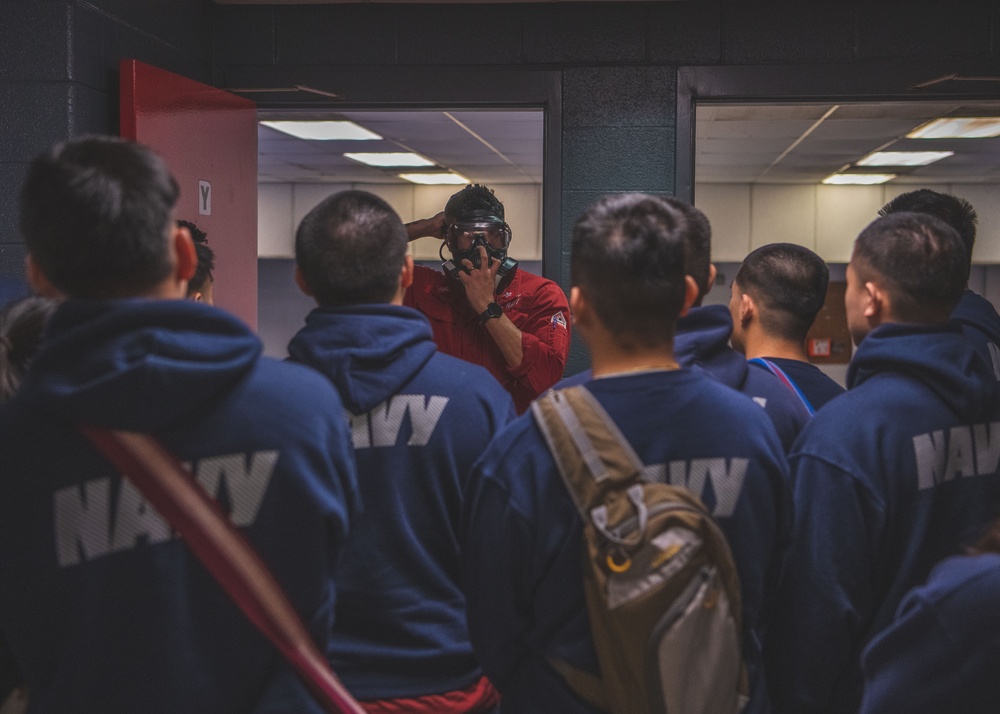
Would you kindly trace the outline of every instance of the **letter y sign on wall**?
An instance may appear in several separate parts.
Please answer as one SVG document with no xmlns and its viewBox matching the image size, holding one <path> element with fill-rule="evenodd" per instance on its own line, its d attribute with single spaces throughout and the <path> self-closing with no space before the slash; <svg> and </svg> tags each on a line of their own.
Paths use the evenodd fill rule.
<svg viewBox="0 0 1000 714">
<path fill-rule="evenodd" d="M 199 180 L 199 215 L 210 216 L 212 212 L 211 205 L 211 182 L 204 180 Z"/>
</svg>

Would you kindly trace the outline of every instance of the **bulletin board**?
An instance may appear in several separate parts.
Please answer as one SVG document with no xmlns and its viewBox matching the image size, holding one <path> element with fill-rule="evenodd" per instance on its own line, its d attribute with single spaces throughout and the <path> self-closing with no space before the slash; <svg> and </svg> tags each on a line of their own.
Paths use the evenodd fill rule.
<svg viewBox="0 0 1000 714">
<path fill-rule="evenodd" d="M 828 287 L 825 302 L 807 336 L 806 347 L 811 363 L 819 365 L 828 364 L 846 364 L 850 362 L 852 351 L 852 343 L 847 323 L 844 299 L 846 288 L 846 281 L 831 281 Z"/>
</svg>

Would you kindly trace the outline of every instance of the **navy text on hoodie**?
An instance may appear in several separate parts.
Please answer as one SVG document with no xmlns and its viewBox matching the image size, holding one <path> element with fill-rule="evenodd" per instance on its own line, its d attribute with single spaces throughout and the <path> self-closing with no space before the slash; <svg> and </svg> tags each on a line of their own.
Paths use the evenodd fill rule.
<svg viewBox="0 0 1000 714">
<path fill-rule="evenodd" d="M 957 323 L 937 326 L 887 324 L 872 331 L 858 348 L 848 372 L 849 391 L 821 409 L 799 437 L 790 456 L 795 504 L 795 526 L 767 647 L 768 677 L 776 712 L 856 712 L 861 696 L 860 652 L 889 622 L 907 590 L 925 581 L 934 564 L 974 541 L 982 527 L 1000 513 L 1000 402 L 991 370 L 963 335 Z"/>
<path fill-rule="evenodd" d="M 364 512 L 356 518 L 336 575 L 338 597 L 333 637 L 327 652 L 332 665 L 350 691 L 362 700 L 415 697 L 465 688 L 483 676 L 473 656 L 466 625 L 465 599 L 461 589 L 457 532 L 466 480 L 473 464 L 496 432 L 516 415 L 511 397 L 486 369 L 437 351 L 428 319 L 412 308 L 387 305 L 360 305 L 341 308 L 317 308 L 310 313 L 305 326 L 288 345 L 291 358 L 320 370 L 339 391 L 351 422 Z"/>
<path fill-rule="evenodd" d="M 252 624 L 162 518 L 75 428 L 78 422 L 152 434 L 184 462 L 242 530 L 282 586 L 315 641 L 324 647 L 332 627 L 335 597 L 333 567 L 346 536 L 357 485 L 349 438 L 336 392 L 312 370 L 262 357 L 260 342 L 242 322 L 220 310 L 190 301 L 133 299 L 112 301 L 72 300 L 57 308 L 43 347 L 16 396 L 0 409 L 0 622 L 25 676 L 33 712 L 239 712 L 322 711 L 273 645 Z"/>
</svg>

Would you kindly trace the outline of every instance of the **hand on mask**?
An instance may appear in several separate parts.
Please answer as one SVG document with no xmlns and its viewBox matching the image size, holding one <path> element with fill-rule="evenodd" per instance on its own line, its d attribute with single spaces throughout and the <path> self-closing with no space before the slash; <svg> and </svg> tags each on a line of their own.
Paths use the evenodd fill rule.
<svg viewBox="0 0 1000 714">
<path fill-rule="evenodd" d="M 480 268 L 476 268 L 471 260 L 463 259 L 461 263 L 465 270 L 458 272 L 457 277 L 464 287 L 467 298 L 472 308 L 477 314 L 483 312 L 489 303 L 494 300 L 494 292 L 496 281 L 496 275 L 500 267 L 500 262 L 492 259 L 483 245 L 478 245 Z"/>
</svg>

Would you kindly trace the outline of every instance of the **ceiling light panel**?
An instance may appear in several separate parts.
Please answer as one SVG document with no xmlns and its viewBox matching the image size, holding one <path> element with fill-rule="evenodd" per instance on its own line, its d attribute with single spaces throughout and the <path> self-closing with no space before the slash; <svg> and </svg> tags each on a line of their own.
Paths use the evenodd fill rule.
<svg viewBox="0 0 1000 714">
<path fill-rule="evenodd" d="M 895 174 L 833 174 L 824 179 L 821 183 L 829 185 L 871 185 L 882 184 L 897 177 Z"/>
<path fill-rule="evenodd" d="M 469 180 L 455 173 L 447 172 L 449 173 L 411 173 L 397 174 L 401 178 L 414 183 L 426 185 L 462 185 L 470 183 Z"/>
<path fill-rule="evenodd" d="M 417 154 L 409 152 L 384 152 L 380 153 L 345 153 L 344 157 L 370 166 L 381 167 L 414 167 L 435 166 L 433 162 Z"/>
<path fill-rule="evenodd" d="M 923 139 L 978 138 L 990 138 L 1000 136 L 1000 117 L 946 117 L 927 122 L 908 134 L 906 138 Z"/>
<path fill-rule="evenodd" d="M 346 121 L 262 121 L 261 124 L 268 127 L 301 139 L 326 141 L 335 140 L 378 140 L 382 137 L 352 122 Z"/>
<path fill-rule="evenodd" d="M 887 151 L 872 153 L 857 162 L 856 166 L 925 166 L 955 154 L 951 151 Z"/>
</svg>

